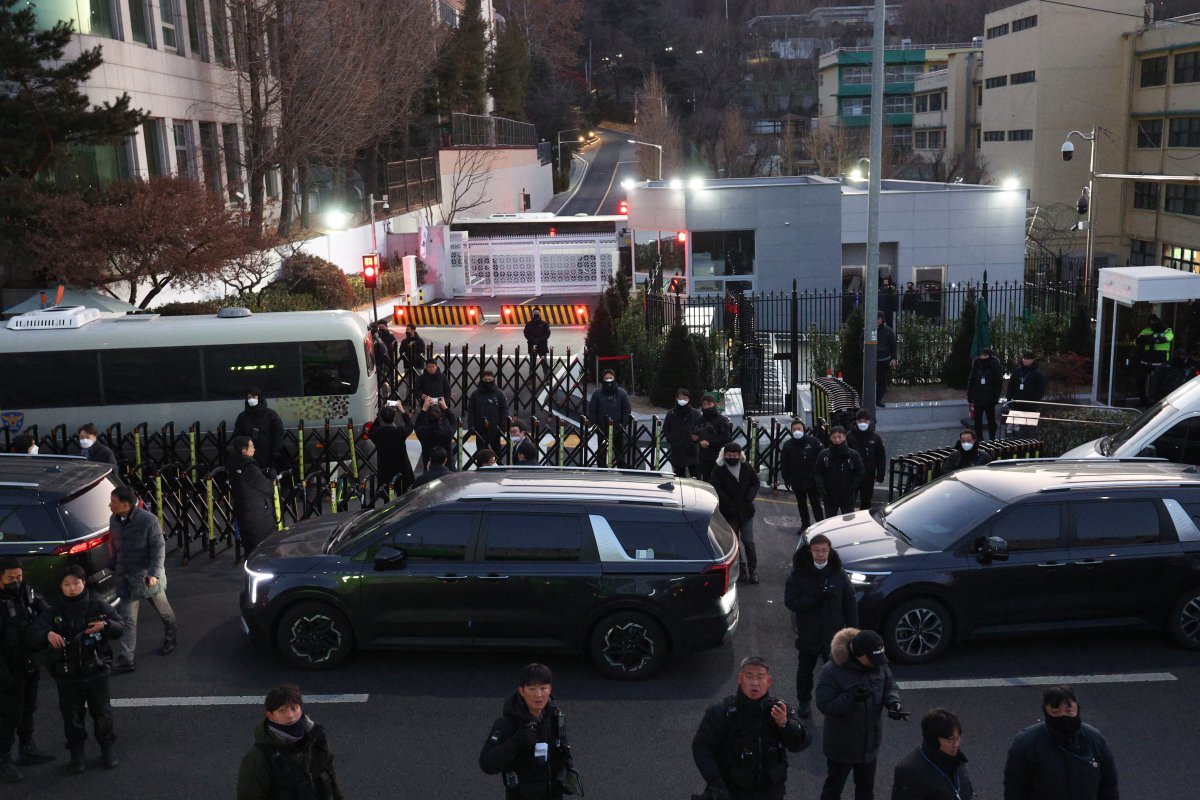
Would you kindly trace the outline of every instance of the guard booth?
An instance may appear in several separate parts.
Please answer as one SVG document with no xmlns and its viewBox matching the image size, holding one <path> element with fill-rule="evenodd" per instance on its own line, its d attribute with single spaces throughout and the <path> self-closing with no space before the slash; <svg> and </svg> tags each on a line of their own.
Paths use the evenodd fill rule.
<svg viewBox="0 0 1200 800">
<path fill-rule="evenodd" d="M 1180 348 L 1200 346 L 1200 342 L 1187 342 L 1184 328 L 1187 321 L 1188 304 L 1200 299 L 1200 275 L 1162 266 L 1103 268 L 1098 271 L 1098 283 L 1093 367 L 1092 398 L 1101 403 L 1123 405 L 1130 392 L 1137 396 L 1136 378 L 1139 374 L 1138 352 L 1132 341 L 1151 314 L 1156 313 L 1175 333 L 1173 353 L 1186 351 Z"/>
</svg>

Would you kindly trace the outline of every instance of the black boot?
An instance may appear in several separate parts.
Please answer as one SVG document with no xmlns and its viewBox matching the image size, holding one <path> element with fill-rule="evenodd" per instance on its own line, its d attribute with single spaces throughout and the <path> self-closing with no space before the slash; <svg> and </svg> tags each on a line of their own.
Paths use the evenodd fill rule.
<svg viewBox="0 0 1200 800">
<path fill-rule="evenodd" d="M 85 771 L 86 765 L 84 755 L 84 747 L 82 745 L 70 748 L 70 758 L 69 771 L 75 774 L 79 774 Z"/>
<path fill-rule="evenodd" d="M 23 775 L 12 762 L 10 753 L 0 754 L 0 780 L 9 783 L 16 783 L 23 780 Z"/>
<path fill-rule="evenodd" d="M 119 766 L 119 761 L 114 752 L 112 744 L 101 744 L 101 759 L 103 766 L 107 769 L 113 769 Z"/>
<path fill-rule="evenodd" d="M 33 765 L 46 763 L 54 760 L 54 756 L 40 750 L 32 740 L 28 740 L 20 743 L 18 750 L 18 756 L 16 762 L 19 765 Z"/>
</svg>

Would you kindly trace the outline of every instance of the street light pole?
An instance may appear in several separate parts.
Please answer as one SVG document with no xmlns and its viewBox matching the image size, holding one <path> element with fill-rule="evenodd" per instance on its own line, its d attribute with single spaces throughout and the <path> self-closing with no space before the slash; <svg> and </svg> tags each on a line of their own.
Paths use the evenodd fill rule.
<svg viewBox="0 0 1200 800">
<path fill-rule="evenodd" d="M 557 141 L 557 146 L 559 153 L 559 171 L 562 172 L 565 168 L 565 161 L 563 157 L 561 133 L 569 133 L 573 131 L 579 132 L 581 129 L 576 128 L 574 129 L 566 129 L 558 132 L 556 139 Z"/>
<path fill-rule="evenodd" d="M 876 405 L 876 377 L 878 346 L 878 331 L 876 320 L 878 304 L 880 243 L 879 220 L 881 189 L 883 117 L 884 113 L 884 71 L 886 20 L 885 0 L 874 0 L 874 15 L 870 133 L 870 149 L 868 183 L 866 270 L 863 309 L 863 373 L 861 405 L 874 416 Z"/>
<path fill-rule="evenodd" d="M 1093 188 L 1095 177 L 1095 159 L 1096 141 L 1098 128 L 1094 126 L 1089 134 L 1076 130 L 1071 131 L 1067 134 L 1066 142 L 1075 136 L 1089 142 L 1089 163 L 1088 182 L 1084 193 L 1087 198 L 1085 252 L 1085 267 L 1084 272 L 1085 288 L 1090 288 L 1092 284 L 1092 277 L 1094 253 L 1093 214 L 1094 203 Z"/>
<path fill-rule="evenodd" d="M 663 146 L 657 144 L 630 139 L 626 141 L 631 144 L 652 147 L 658 149 L 658 180 L 662 181 Z"/>
<path fill-rule="evenodd" d="M 375 213 L 375 208 L 376 204 L 381 204 L 386 211 L 389 207 L 388 200 L 388 195 L 383 195 L 381 199 L 376 200 L 373 193 L 369 195 L 369 213 L 372 243 L 372 253 L 376 259 L 376 281 L 378 281 L 379 271 L 378 266 L 380 262 L 377 241 Z M 372 322 L 378 322 L 378 315 L 376 303 L 376 291 L 375 286 L 370 287 L 372 306 Z"/>
</svg>

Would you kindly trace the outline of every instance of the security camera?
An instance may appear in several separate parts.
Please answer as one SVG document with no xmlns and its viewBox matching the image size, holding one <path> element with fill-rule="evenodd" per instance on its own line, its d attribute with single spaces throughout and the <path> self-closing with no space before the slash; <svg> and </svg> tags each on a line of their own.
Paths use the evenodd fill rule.
<svg viewBox="0 0 1200 800">
<path fill-rule="evenodd" d="M 385 201 L 382 206 L 382 210 L 386 211 L 390 210 L 390 205 L 389 203 Z"/>
<path fill-rule="evenodd" d="M 1073 159 L 1074 151 L 1074 145 L 1069 139 L 1063 143 L 1061 150 L 1062 158 L 1065 161 L 1070 161 Z"/>
<path fill-rule="evenodd" d="M 1081 193 L 1076 205 L 1077 213 L 1081 216 L 1087 215 L 1090 201 L 1090 194 L 1086 186 Z"/>
</svg>

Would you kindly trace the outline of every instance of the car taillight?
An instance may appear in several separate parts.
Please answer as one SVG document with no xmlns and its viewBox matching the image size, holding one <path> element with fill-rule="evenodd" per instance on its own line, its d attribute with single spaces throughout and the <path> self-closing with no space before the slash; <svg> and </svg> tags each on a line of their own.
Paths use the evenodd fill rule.
<svg viewBox="0 0 1200 800">
<path fill-rule="evenodd" d="M 731 560 L 711 565 L 703 570 L 702 574 L 714 576 L 720 581 L 720 594 L 723 595 L 728 591 L 731 569 L 734 562 Z"/>
<path fill-rule="evenodd" d="M 64 544 L 55 549 L 53 555 L 73 555 L 89 551 L 98 547 L 107 545 L 110 539 L 110 534 L 106 532 L 101 535 L 82 541 L 71 544 Z"/>
</svg>

